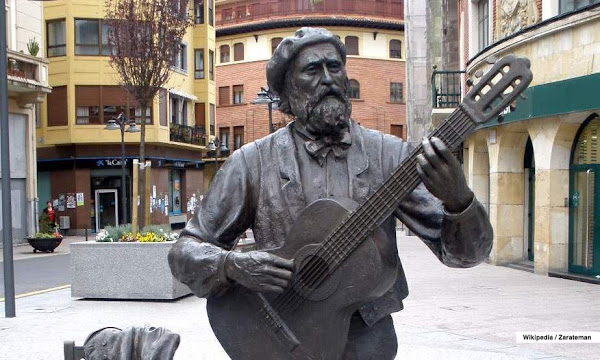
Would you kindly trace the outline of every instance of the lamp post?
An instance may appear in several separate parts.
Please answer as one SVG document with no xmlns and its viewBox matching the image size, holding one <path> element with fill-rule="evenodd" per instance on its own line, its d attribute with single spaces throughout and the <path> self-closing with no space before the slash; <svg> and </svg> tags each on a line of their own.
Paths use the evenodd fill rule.
<svg viewBox="0 0 600 360">
<path fill-rule="evenodd" d="M 221 144 L 219 139 L 215 136 L 209 143 L 207 146 L 207 150 L 212 152 L 213 150 L 215 153 L 215 177 L 218 170 L 218 149 L 221 153 L 225 152 L 229 151 L 226 144 L 224 143 Z M 221 145 L 220 149 L 219 145 Z"/>
<path fill-rule="evenodd" d="M 278 105 L 280 100 L 280 98 L 276 96 L 271 92 L 268 87 L 261 87 L 261 90 L 257 93 L 257 97 L 250 102 L 253 104 L 268 104 L 269 116 L 269 133 L 273 133 L 272 109 L 278 109 Z"/>
<path fill-rule="evenodd" d="M 115 118 L 110 120 L 104 130 L 120 130 L 121 136 L 121 188 L 122 192 L 121 196 L 121 200 L 123 215 L 123 223 L 127 222 L 127 214 L 128 216 L 126 200 L 125 163 L 125 153 L 124 136 L 125 132 L 132 133 L 137 133 L 141 130 L 136 126 L 135 121 L 130 122 L 129 120 L 124 117 L 123 113 L 121 113 Z M 125 130 L 126 125 L 130 126 Z"/>
</svg>

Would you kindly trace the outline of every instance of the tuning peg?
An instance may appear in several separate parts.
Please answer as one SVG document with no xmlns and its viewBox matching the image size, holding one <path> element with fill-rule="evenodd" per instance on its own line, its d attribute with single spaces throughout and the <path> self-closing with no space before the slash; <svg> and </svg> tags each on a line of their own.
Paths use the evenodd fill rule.
<svg viewBox="0 0 600 360">
<path fill-rule="evenodd" d="M 528 99 L 526 95 L 522 94 L 520 94 L 519 97 L 524 100 L 527 100 Z"/>
<path fill-rule="evenodd" d="M 466 80 L 466 85 L 470 87 L 471 86 L 473 86 L 473 83 L 472 78 L 471 80 L 470 78 Z"/>
<path fill-rule="evenodd" d="M 510 111 L 511 112 L 515 110 L 517 106 L 517 104 L 516 100 L 514 101 L 509 105 Z"/>
<path fill-rule="evenodd" d="M 495 64 L 497 60 L 498 60 L 496 56 L 493 55 L 489 57 L 486 60 L 486 62 L 489 64 Z"/>
<path fill-rule="evenodd" d="M 474 75 L 476 78 L 480 78 L 483 74 L 483 70 L 481 69 L 477 70 L 474 74 Z"/>
<path fill-rule="evenodd" d="M 497 119 L 498 123 L 502 123 L 504 121 L 504 117 L 503 115 L 499 115 Z"/>
</svg>

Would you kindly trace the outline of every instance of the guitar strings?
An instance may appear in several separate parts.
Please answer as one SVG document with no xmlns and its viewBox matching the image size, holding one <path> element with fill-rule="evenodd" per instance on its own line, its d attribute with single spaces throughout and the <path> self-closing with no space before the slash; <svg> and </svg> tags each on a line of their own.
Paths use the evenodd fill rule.
<svg viewBox="0 0 600 360">
<path fill-rule="evenodd" d="M 389 182 L 385 182 L 372 194 L 378 194 L 374 196 L 370 196 L 365 202 L 364 205 L 356 209 L 357 214 L 361 210 L 365 210 L 372 211 L 372 209 L 376 204 L 369 200 L 379 199 L 381 203 L 382 198 L 378 195 L 381 188 L 383 188 L 389 193 L 395 191 L 399 188 L 406 191 L 406 189 L 403 182 L 397 181 L 397 177 L 402 173 L 406 173 L 406 169 L 402 168 L 416 168 L 414 163 L 415 161 L 414 154 L 422 151 L 421 145 L 413 150 L 409 156 L 409 160 L 403 164 L 397 169 L 400 171 L 393 172 L 390 178 L 391 186 L 387 186 Z M 459 134 L 472 122 L 469 118 L 462 115 L 457 117 L 451 116 L 449 121 L 442 125 L 450 124 L 447 126 L 442 126 L 431 135 L 436 136 L 442 138 L 446 143 L 453 144 L 449 147 L 456 147 L 453 143 L 461 138 L 465 134 Z M 331 253 L 332 250 L 339 250 L 344 247 L 352 251 L 352 249 L 347 246 L 350 242 L 346 237 L 348 236 L 342 233 L 349 230 L 356 226 L 355 221 L 345 221 L 338 228 L 347 227 L 341 232 L 335 232 L 334 230 L 333 236 L 329 237 L 319 252 L 317 252 L 317 258 L 319 255 L 323 258 L 324 253 Z M 300 279 L 304 279 L 305 283 L 307 276 L 311 283 L 319 279 L 324 272 L 331 272 L 333 269 L 330 269 L 322 263 L 317 263 L 315 268 L 316 261 L 305 266 L 298 277 Z M 289 296 L 298 297 L 295 291 L 286 293 L 287 296 L 280 296 L 277 300 L 288 300 L 283 303 L 281 301 L 277 301 L 277 307 L 282 305 L 285 306 L 289 303 Z M 440 132 L 446 131 L 448 127 L 453 129 L 454 134 L 450 134 L 457 139 L 443 139 L 446 136 L 440 136 Z M 389 195 L 383 199 L 383 205 L 388 205 L 387 202 L 398 202 L 398 198 Z M 361 238 L 367 236 L 372 230 L 365 226 L 359 233 Z M 418 174 L 413 171 L 409 179 L 411 183 L 418 179 Z M 451 122 L 455 122 L 453 121 L 462 122 L 459 126 L 460 130 L 456 129 Z M 355 215 L 351 220 L 358 219 L 359 215 Z M 339 265 L 337 259 L 333 260 L 337 263 L 333 265 Z M 328 240 L 339 240 L 334 243 Z M 369 215 L 368 217 L 372 220 L 375 219 Z M 313 271 L 317 271 L 316 278 Z M 294 289 L 293 285 L 287 289 Z M 463 121 L 467 119 L 467 124 Z M 387 217 L 383 217 L 384 222 Z M 341 235 L 343 238 L 339 242 Z M 363 242 L 359 241 L 357 245 Z M 345 259 L 342 255 L 342 261 Z M 313 290 L 308 289 L 310 293 Z M 404 197 L 402 194 L 400 198 Z M 348 256 L 345 252 L 344 255 Z"/>
<path fill-rule="evenodd" d="M 391 186 L 388 186 L 388 182 L 384 182 L 373 194 L 375 196 L 370 197 L 365 201 L 364 206 L 356 211 L 363 210 L 373 211 L 372 207 L 373 207 L 377 204 L 369 200 L 377 199 L 381 202 L 383 199 L 383 204 L 387 207 L 389 202 L 395 203 L 402 199 L 404 195 L 402 195 L 398 198 L 391 193 L 399 188 L 407 192 L 403 182 L 398 182 L 396 178 L 403 171 L 398 171 L 393 173 L 390 177 L 393 181 L 391 181 Z M 438 133 L 446 131 L 448 127 L 442 126 L 431 135 L 433 136 L 437 136 L 441 138 L 453 148 L 459 144 L 454 144 L 455 141 L 459 140 L 463 137 L 465 128 L 468 128 L 472 121 L 463 115 L 456 118 L 457 122 L 464 122 L 457 126 L 461 129 L 457 130 L 452 124 L 452 116 L 450 117 L 451 121 L 447 122 L 449 128 L 452 128 L 453 132 L 452 136 L 457 137 L 454 139 L 448 138 L 447 140 Z M 303 269 L 312 268 L 305 271 L 301 271 L 300 279 L 308 277 L 310 279 L 309 283 L 319 282 L 323 282 L 322 275 L 327 272 L 332 272 L 341 262 L 338 263 L 337 256 L 334 260 L 334 269 L 331 269 L 322 263 L 318 263 L 315 268 L 315 264 L 310 264 Z M 345 238 L 349 235 L 343 234 L 344 230 L 327 239 L 328 240 L 340 240 L 337 238 L 342 237 L 341 241 L 334 242 L 332 246 L 327 246 L 331 244 L 331 242 L 326 241 L 322 248 L 321 253 L 331 253 L 332 250 L 338 250 L 344 247 L 348 249 L 350 254 L 354 250 L 355 247 L 361 244 L 363 240 L 356 242 L 354 246 L 348 247 L 348 244 L 352 245 L 349 239 Z M 408 161 L 401 165 L 397 170 L 407 170 L 399 168 L 412 168 L 416 169 L 414 162 L 414 154 L 422 151 L 423 150 L 419 147 L 409 155 L 409 159 L 413 161 Z M 376 227 L 374 225 L 372 230 L 368 226 L 363 228 L 359 233 L 359 238 L 363 238 L 368 236 Z M 346 226 L 345 231 L 349 230 L 356 225 L 353 221 L 347 221 L 339 228 Z M 411 183 L 416 181 L 418 186 L 418 174 L 413 171 L 409 179 Z M 379 197 L 379 191 L 382 187 L 388 192 L 388 196 L 384 198 Z M 286 306 L 290 300 L 289 296 L 296 297 L 295 291 L 287 294 L 289 298 L 281 305 Z M 342 262 L 348 255 L 345 251 L 341 258 Z M 315 287 L 311 286 L 312 289 L 308 289 L 310 295 Z M 388 216 L 382 216 L 382 223 Z M 367 216 L 372 220 L 377 219 L 370 216 Z M 316 277 L 313 271 L 317 271 Z M 467 124 L 463 121 L 467 119 Z M 356 216 L 352 220 L 360 217 Z M 393 212 L 392 208 L 389 215 Z M 303 298 L 298 299 L 303 301 Z M 325 254 L 319 254 L 322 256 Z M 292 307 L 296 309 L 296 306 Z"/>
<path fill-rule="evenodd" d="M 409 160 L 404 163 L 393 172 L 387 181 L 381 184 L 366 200 L 363 205 L 359 206 L 349 221 L 345 221 L 332 232 L 332 236 L 328 237 L 313 259 L 333 257 L 333 268 L 330 262 L 309 261 L 286 292 L 277 297 L 272 306 L 286 310 L 292 301 L 291 305 L 296 305 L 294 299 L 302 301 L 304 297 L 299 295 L 296 291 L 292 291 L 300 281 L 308 285 L 308 296 L 324 280 L 323 275 L 333 272 L 352 252 L 358 246 L 365 240 L 352 242 L 346 233 L 351 229 L 356 239 L 355 231 L 359 231 L 359 238 L 363 239 L 375 230 L 376 224 L 365 226 L 362 230 L 354 229 L 361 215 L 365 216 L 373 222 L 378 218 L 382 222 L 387 219 L 388 215 L 377 210 L 377 205 L 389 207 L 389 203 L 397 203 L 406 195 L 402 193 L 398 196 L 394 196 L 395 191 L 402 190 L 408 192 L 404 182 L 396 178 L 408 170 L 412 173 L 406 177 L 409 186 L 416 181 L 418 186 L 418 173 L 416 173 L 416 165 L 415 154 L 422 152 L 422 146 L 418 145 L 409 155 Z M 456 112 L 430 136 L 438 136 L 453 148 L 458 145 L 453 143 L 462 138 L 466 129 L 473 124 L 467 115 Z M 450 138 L 439 134 L 451 129 Z M 388 193 L 382 198 L 379 193 L 382 188 Z M 374 210 L 379 215 L 375 217 L 370 216 Z M 457 122 L 459 126 L 454 126 L 453 122 Z M 341 254 L 341 260 L 336 258 Z M 391 208 L 390 214 L 395 210 Z M 338 254 L 332 253 L 337 250 Z M 343 254 L 338 253 L 343 250 Z"/>
</svg>

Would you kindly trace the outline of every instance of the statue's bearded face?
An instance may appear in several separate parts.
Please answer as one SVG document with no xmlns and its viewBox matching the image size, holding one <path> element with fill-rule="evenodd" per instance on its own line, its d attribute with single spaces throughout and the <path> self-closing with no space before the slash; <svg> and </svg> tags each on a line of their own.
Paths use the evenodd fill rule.
<svg viewBox="0 0 600 360">
<path fill-rule="evenodd" d="M 285 90 L 289 99 L 290 110 L 293 114 L 310 132 L 321 135 L 336 135 L 343 129 L 349 126 L 349 120 L 351 112 L 351 106 L 346 92 L 348 80 L 342 59 L 335 46 L 329 43 L 321 43 L 301 49 L 288 72 L 285 83 Z"/>
</svg>

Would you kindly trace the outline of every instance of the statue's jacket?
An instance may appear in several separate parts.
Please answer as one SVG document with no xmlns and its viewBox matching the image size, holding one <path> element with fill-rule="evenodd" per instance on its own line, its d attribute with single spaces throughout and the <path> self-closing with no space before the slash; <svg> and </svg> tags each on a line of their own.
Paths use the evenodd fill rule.
<svg viewBox="0 0 600 360">
<path fill-rule="evenodd" d="M 169 263 L 174 276 L 189 287 L 199 297 L 219 296 L 230 284 L 225 277 L 222 264 L 226 251 L 232 248 L 242 232 L 252 227 L 257 249 L 278 248 L 286 241 L 287 233 L 300 212 L 307 204 L 304 196 L 297 156 L 309 156 L 304 149 L 296 149 L 292 131 L 293 123 L 266 137 L 244 146 L 233 153 L 218 172 L 201 204 L 169 254 Z M 483 206 L 475 199 L 462 213 L 452 214 L 445 211 L 442 202 L 436 198 L 421 184 L 394 210 L 394 215 L 422 240 L 443 263 L 451 267 L 471 267 L 485 260 L 491 250 L 492 240 L 492 229 Z M 352 140 L 347 156 L 350 197 L 360 204 L 408 155 L 410 146 L 398 138 L 365 128 L 351 121 L 350 129 Z M 387 315 L 403 309 L 402 301 L 408 294 L 408 286 L 399 260 L 399 270 L 394 286 L 380 298 L 363 306 L 360 311 L 365 322 L 370 325 Z M 391 215 L 381 227 L 390 241 L 397 257 L 395 218 Z"/>
</svg>

